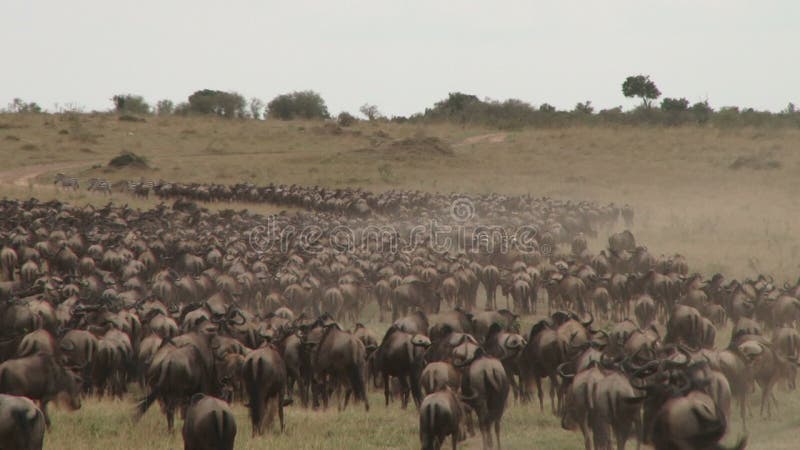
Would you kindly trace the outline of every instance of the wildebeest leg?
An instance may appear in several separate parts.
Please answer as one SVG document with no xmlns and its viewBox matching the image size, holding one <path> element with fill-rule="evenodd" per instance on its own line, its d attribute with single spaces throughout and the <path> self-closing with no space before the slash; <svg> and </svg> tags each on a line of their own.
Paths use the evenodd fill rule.
<svg viewBox="0 0 800 450">
<path fill-rule="evenodd" d="M 280 424 L 280 428 L 282 434 L 285 430 L 284 408 L 283 400 L 284 399 L 278 398 L 277 404 L 278 406 L 278 413 Z"/>
<path fill-rule="evenodd" d="M 500 431 L 500 421 L 501 420 L 497 419 L 494 424 L 494 428 L 497 442 L 497 446 L 498 450 L 501 450 Z"/>
<path fill-rule="evenodd" d="M 480 425 L 480 429 L 482 437 L 483 449 L 492 449 L 491 428 L 490 428 L 491 424 L 481 421 Z"/>
<path fill-rule="evenodd" d="M 542 411 L 544 410 L 543 405 L 543 393 L 542 384 L 542 380 L 538 375 L 534 377 L 537 389 L 538 397 L 540 404 L 540 410 Z M 551 398 L 551 403 L 552 401 L 552 396 Z"/>
<path fill-rule="evenodd" d="M 422 395 L 420 383 L 419 378 L 421 372 L 417 371 L 412 371 L 412 374 L 409 376 L 410 382 L 411 393 L 417 409 L 419 409 L 423 397 Z"/>
<path fill-rule="evenodd" d="M 44 417 L 47 430 L 49 430 L 51 425 L 51 422 L 49 416 L 47 412 L 47 404 L 49 401 L 49 399 L 42 399 L 40 402 L 40 408 L 42 412 Z"/>
<path fill-rule="evenodd" d="M 592 444 L 589 432 L 589 427 L 586 419 L 584 417 L 579 424 L 580 429 L 584 439 L 585 450 L 592 450 Z"/>
<path fill-rule="evenodd" d="M 384 370 L 383 377 L 384 390 L 385 398 L 385 406 L 389 407 L 390 393 L 390 378 L 389 374 L 385 371 Z"/>
<path fill-rule="evenodd" d="M 561 409 L 560 406 L 560 396 L 558 392 L 558 386 L 555 380 L 555 376 L 549 376 L 549 381 L 550 387 L 549 391 L 552 413 L 557 416 Z"/>
<path fill-rule="evenodd" d="M 407 409 L 409 397 L 409 392 L 410 388 L 408 380 L 410 377 L 403 376 L 399 376 L 398 379 L 400 383 L 401 389 L 402 395 L 401 393 L 402 401 L 402 409 Z"/>
<path fill-rule="evenodd" d="M 175 405 L 171 400 L 166 403 L 166 413 L 168 428 L 168 430 L 171 434 L 174 430 L 175 412 Z"/>
<path fill-rule="evenodd" d="M 746 393 L 740 393 L 737 396 L 740 408 L 740 414 L 744 431 L 747 432 L 747 414 L 746 410 L 747 408 Z"/>
</svg>

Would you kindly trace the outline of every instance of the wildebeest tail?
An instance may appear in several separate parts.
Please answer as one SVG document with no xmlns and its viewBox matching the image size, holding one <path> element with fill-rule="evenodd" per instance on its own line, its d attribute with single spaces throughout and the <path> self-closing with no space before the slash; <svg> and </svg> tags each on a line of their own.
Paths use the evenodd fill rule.
<svg viewBox="0 0 800 450">
<path fill-rule="evenodd" d="M 367 397 L 364 377 L 362 368 L 357 364 L 355 364 L 350 367 L 349 374 L 350 383 L 354 394 L 356 399 L 367 402 Z"/>
<path fill-rule="evenodd" d="M 251 420 L 254 432 L 258 429 L 260 429 L 260 425 L 265 413 L 265 407 L 261 383 L 262 374 L 261 365 L 257 359 L 248 359 L 243 370 L 244 374 L 250 374 L 244 379 L 246 380 L 249 399 L 249 407 Z"/>
<path fill-rule="evenodd" d="M 233 440 L 228 438 L 235 432 L 235 424 L 232 417 L 225 411 L 217 409 L 213 412 L 214 418 L 214 436 L 215 440 L 214 447 L 221 450 L 232 450 L 232 447 L 226 445 L 227 441 L 233 442 Z"/>
<path fill-rule="evenodd" d="M 137 404 L 135 417 L 137 420 L 146 413 L 150 406 L 157 400 L 161 393 L 161 390 L 165 382 L 169 375 L 171 365 L 168 360 L 165 367 L 160 371 L 158 379 L 151 388 L 151 392 Z"/>
<path fill-rule="evenodd" d="M 420 416 L 420 438 L 422 450 L 436 450 L 436 431 L 439 427 L 438 420 L 438 407 L 440 406 L 434 403 L 429 405 Z"/>
<path fill-rule="evenodd" d="M 695 438 L 699 443 L 705 443 L 707 446 L 709 442 L 716 442 L 724 435 L 727 427 L 727 422 L 725 416 L 721 414 L 715 404 L 715 411 L 717 412 L 713 418 L 708 416 L 696 408 L 691 409 L 693 415 L 699 426 L 698 429 L 701 430 Z"/>
<path fill-rule="evenodd" d="M 32 433 L 34 425 L 38 419 L 39 420 L 44 421 L 41 411 L 37 408 L 31 409 L 15 408 L 11 411 L 11 415 L 14 422 L 21 435 L 26 436 L 30 436 Z"/>
</svg>

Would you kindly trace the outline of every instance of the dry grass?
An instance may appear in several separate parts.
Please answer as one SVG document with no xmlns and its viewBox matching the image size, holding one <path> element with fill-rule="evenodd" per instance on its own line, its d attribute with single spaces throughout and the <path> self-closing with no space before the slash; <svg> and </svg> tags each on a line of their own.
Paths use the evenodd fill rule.
<svg viewBox="0 0 800 450">
<path fill-rule="evenodd" d="M 687 256 L 693 270 L 742 278 L 760 272 L 775 274 L 776 280 L 795 279 L 800 271 L 800 226 L 793 212 L 798 210 L 800 130 L 667 128 L 573 128 L 557 130 L 527 129 L 508 133 L 449 125 L 426 126 L 364 123 L 341 130 L 313 122 L 233 121 L 199 118 L 149 118 L 146 123 L 121 122 L 112 116 L 0 116 L 0 143 L 2 196 L 18 197 L 65 198 L 76 204 L 105 204 L 109 198 L 84 192 L 63 193 L 53 189 L 49 173 L 20 186 L 8 185 L 18 167 L 54 163 L 79 164 L 64 172 L 84 178 L 95 176 L 117 179 L 143 177 L 179 181 L 319 184 L 329 186 L 359 186 L 375 190 L 406 188 L 434 191 L 501 192 L 628 203 L 636 208 L 635 236 L 655 254 L 677 252 Z M 379 395 L 372 394 L 373 412 L 367 416 L 358 408 L 342 414 L 309 412 L 290 407 L 287 435 L 250 439 L 250 429 L 241 407 L 237 408 L 240 437 L 238 448 L 416 448 L 417 444 L 415 412 L 383 407 Z M 134 448 L 148 449 L 179 448 L 179 436 L 167 437 L 163 420 L 155 409 L 138 426 L 131 423 L 131 404 L 90 401 L 80 413 L 56 414 L 54 430 L 47 440 L 48 448 L 95 449 Z M 556 419 L 529 406 L 512 406 L 504 423 L 506 448 L 580 449 L 579 436 L 560 430 Z M 794 432 L 800 412 L 800 395 L 780 393 L 782 409 L 777 420 L 753 419 L 750 449 L 797 449 Z M 386 148 L 393 142 L 429 137 L 440 139 L 452 149 L 453 156 L 415 151 L 402 154 L 363 150 Z M 146 170 L 91 168 L 95 163 L 103 165 L 124 150 L 146 157 L 152 168 Z M 143 201 L 115 193 L 112 200 L 138 207 L 152 206 L 157 200 Z M 729 168 L 739 158 L 768 164 L 772 169 Z M 589 245 L 599 251 L 607 232 Z M 241 208 L 254 206 L 220 204 L 213 208 Z M 478 448 L 479 439 L 471 439 L 466 448 Z M 258 211 L 275 212 L 273 207 L 259 205 Z"/>
<path fill-rule="evenodd" d="M 396 401 L 388 407 L 384 406 L 382 393 L 373 390 L 370 394 L 370 412 L 366 414 L 360 404 L 341 413 L 334 406 L 326 412 L 306 410 L 296 407 L 287 407 L 286 434 L 273 433 L 253 439 L 246 409 L 240 404 L 233 405 L 238 429 L 236 449 L 304 449 L 418 449 L 418 418 L 415 408 L 403 411 Z M 133 401 L 91 400 L 85 401 L 82 410 L 74 412 L 54 411 L 52 431 L 46 436 L 45 449 L 95 450 L 118 450 L 129 449 L 146 450 L 177 449 L 182 447 L 180 428 L 171 436 L 167 431 L 164 416 L 155 405 L 137 424 L 133 420 Z M 509 450 L 528 449 L 578 450 L 583 448 L 579 432 L 569 432 L 561 429 L 559 419 L 550 414 L 547 402 L 545 412 L 540 411 L 537 404 L 517 404 L 511 399 L 502 423 L 503 447 Z M 749 450 L 788 450 L 797 448 L 795 432 L 800 411 L 800 396 L 781 385 L 777 388 L 780 410 L 774 419 L 758 418 L 760 393 L 750 397 L 750 404 L 756 416 L 749 420 Z M 723 439 L 723 443 L 733 443 L 742 432 L 737 411 L 734 407 L 734 414 L 728 435 Z M 476 436 L 463 443 L 460 448 L 480 449 L 480 435 Z M 718 346 L 724 346 L 730 332 L 730 326 L 718 334 Z M 530 317 L 523 325 L 528 326 L 534 322 Z M 628 448 L 634 448 L 634 442 L 629 442 Z M 182 422 L 177 420 L 178 429 Z"/>
</svg>

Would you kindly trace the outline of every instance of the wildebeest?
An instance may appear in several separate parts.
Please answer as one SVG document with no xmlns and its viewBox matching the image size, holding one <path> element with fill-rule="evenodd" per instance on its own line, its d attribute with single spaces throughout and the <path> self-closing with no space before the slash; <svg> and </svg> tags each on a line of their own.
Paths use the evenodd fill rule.
<svg viewBox="0 0 800 450">
<path fill-rule="evenodd" d="M 4 449 L 25 450 L 41 450 L 43 445 L 45 429 L 45 418 L 41 410 L 29 399 L 25 397 L 4 394 L 0 394 L 0 448 Z"/>
<path fill-rule="evenodd" d="M 73 411 L 81 408 L 80 378 L 63 367 L 52 354 L 40 353 L 34 355 L 6 361 L 0 365 L 0 393 L 24 396 L 38 401 L 48 427 L 50 426 L 50 421 L 47 411 L 47 404 L 51 401 L 61 398 L 66 398 L 64 404 Z"/>
<path fill-rule="evenodd" d="M 445 439 L 449 436 L 452 442 L 452 449 L 456 450 L 458 442 L 465 438 L 463 423 L 465 419 L 465 412 L 460 401 L 452 390 L 446 389 L 427 395 L 421 403 L 419 416 L 419 433 L 422 450 L 440 450 Z"/>
<path fill-rule="evenodd" d="M 283 409 L 287 378 L 285 364 L 279 352 L 274 347 L 267 345 L 253 351 L 248 354 L 242 366 L 242 377 L 249 399 L 249 407 L 254 436 L 263 434 L 266 428 L 271 425 L 277 412 L 280 423 L 280 430 L 284 432 L 285 426 Z"/>
<path fill-rule="evenodd" d="M 500 422 L 504 414 L 510 387 L 508 378 L 505 369 L 500 361 L 485 354 L 484 350 L 470 341 L 466 340 L 453 350 L 453 364 L 462 371 L 461 397 L 463 401 L 475 412 L 481 433 L 484 449 L 491 449 L 495 443 L 492 434 L 493 427 L 498 449 L 501 448 L 500 433 Z"/>
<path fill-rule="evenodd" d="M 237 429 L 234 416 L 228 404 L 217 398 L 196 393 L 191 399 L 185 415 L 185 419 L 182 431 L 185 450 L 233 450 Z"/>
</svg>

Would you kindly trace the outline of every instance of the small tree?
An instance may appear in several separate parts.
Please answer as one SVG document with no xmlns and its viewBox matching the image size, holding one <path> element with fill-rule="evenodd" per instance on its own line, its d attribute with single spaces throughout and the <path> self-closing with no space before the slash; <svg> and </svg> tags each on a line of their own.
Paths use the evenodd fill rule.
<svg viewBox="0 0 800 450">
<path fill-rule="evenodd" d="M 360 107 L 359 111 L 370 121 L 376 120 L 382 116 L 378 109 L 377 105 L 371 105 L 366 103 Z"/>
<path fill-rule="evenodd" d="M 116 112 L 122 114 L 150 114 L 150 106 L 144 99 L 142 96 L 129 94 L 119 94 L 112 97 L 112 102 L 114 103 Z"/>
<path fill-rule="evenodd" d="M 157 115 L 161 116 L 172 115 L 175 109 L 174 103 L 168 99 L 164 99 L 157 102 L 156 107 L 156 111 Z"/>
<path fill-rule="evenodd" d="M 681 99 L 667 97 L 662 100 L 661 105 L 661 110 L 669 112 L 680 112 L 687 111 L 689 106 L 689 101 L 685 98 L 679 98 Z"/>
<path fill-rule="evenodd" d="M 793 114 L 797 112 L 798 111 L 797 107 L 793 102 L 789 102 L 787 106 L 782 112 L 785 114 Z"/>
<path fill-rule="evenodd" d="M 702 102 L 698 102 L 692 105 L 691 110 L 696 119 L 700 123 L 704 123 L 708 121 L 714 111 L 710 106 L 707 100 Z"/>
<path fill-rule="evenodd" d="M 37 103 L 33 102 L 25 102 L 19 98 L 14 98 L 8 106 L 8 111 L 15 113 L 41 113 L 42 109 Z"/>
<path fill-rule="evenodd" d="M 556 112 L 556 108 L 548 103 L 542 103 L 539 107 L 539 112 L 546 113 L 552 113 Z"/>
<path fill-rule="evenodd" d="M 591 101 L 587 100 L 586 102 L 581 103 L 577 103 L 574 109 L 574 112 L 588 115 L 593 113 L 595 108 L 591 105 Z"/>
<path fill-rule="evenodd" d="M 648 76 L 642 75 L 635 76 L 628 76 L 622 85 L 623 94 L 627 97 L 640 97 L 643 101 L 643 106 L 648 109 L 650 108 L 650 101 L 658 98 L 661 94 L 653 81 Z"/>
<path fill-rule="evenodd" d="M 251 98 L 249 106 L 250 106 L 250 113 L 252 118 L 259 121 L 262 117 L 262 112 L 264 111 L 265 105 L 260 99 L 253 97 L 255 98 Z"/>
</svg>

